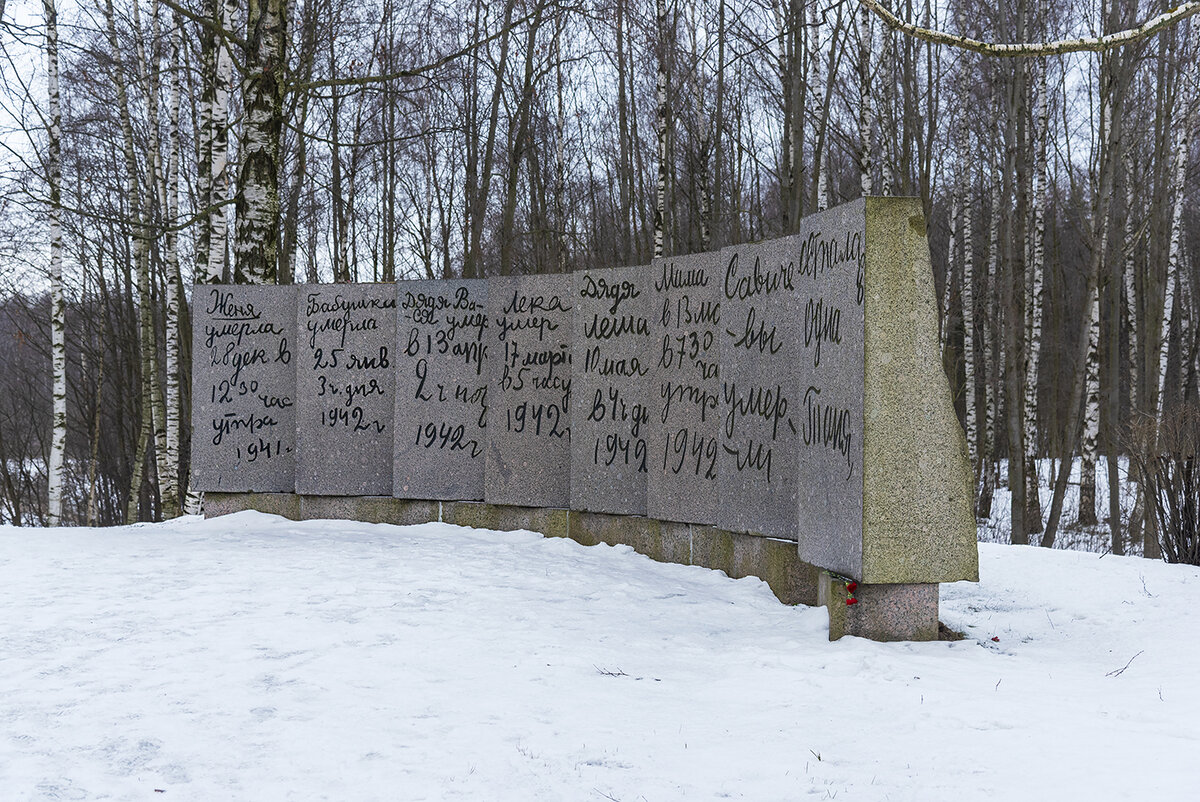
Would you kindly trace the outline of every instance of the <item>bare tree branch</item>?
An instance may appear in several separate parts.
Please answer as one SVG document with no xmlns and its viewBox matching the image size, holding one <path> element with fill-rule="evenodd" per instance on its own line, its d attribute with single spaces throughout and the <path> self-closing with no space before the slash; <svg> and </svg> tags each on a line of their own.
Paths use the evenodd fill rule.
<svg viewBox="0 0 1200 802">
<path fill-rule="evenodd" d="M 1104 52 L 1141 41 L 1155 35 L 1200 11 L 1200 0 L 1191 0 L 1173 8 L 1134 27 L 1097 37 L 1062 40 L 1044 43 L 989 43 L 963 36 L 924 28 L 905 22 L 897 17 L 877 0 L 859 0 L 860 4 L 871 10 L 890 29 L 930 43 L 949 46 L 995 57 L 1022 57 L 1059 55 L 1076 52 Z"/>
<path fill-rule="evenodd" d="M 411 68 L 397 70 L 390 73 L 357 77 L 323 79 L 310 81 L 289 83 L 286 88 L 287 92 L 305 91 L 322 88 L 368 85 L 421 76 L 469 55 L 534 18 L 537 12 L 530 13 L 484 38 L 470 43 L 463 47 L 426 64 Z"/>
</svg>

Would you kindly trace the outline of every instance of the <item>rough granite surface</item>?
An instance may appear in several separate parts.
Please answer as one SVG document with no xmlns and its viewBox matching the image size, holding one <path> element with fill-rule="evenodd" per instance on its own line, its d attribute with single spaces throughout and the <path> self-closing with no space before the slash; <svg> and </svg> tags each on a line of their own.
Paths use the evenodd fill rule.
<svg viewBox="0 0 1200 802">
<path fill-rule="evenodd" d="M 272 514 L 293 520 L 302 520 L 300 497 L 293 493 L 239 493 L 205 492 L 203 502 L 203 514 L 207 519 L 249 510 L 254 510 L 268 514 Z"/>
<path fill-rule="evenodd" d="M 570 505 L 573 510 L 644 516 L 647 502 L 647 445 L 651 378 L 649 305 L 652 283 L 648 266 L 578 271 L 572 275 L 573 328 L 571 374 L 571 482 Z"/>
<path fill-rule="evenodd" d="M 192 444 L 191 485 L 194 490 L 232 492 L 293 492 L 296 468 L 296 370 L 299 352 L 296 334 L 296 286 L 197 285 L 193 287 L 192 412 Z"/>
<path fill-rule="evenodd" d="M 939 588 L 938 584 L 859 584 L 853 594 L 856 604 L 846 605 L 849 594 L 845 583 L 822 572 L 819 578 L 818 604 L 828 607 L 830 620 L 829 639 L 833 641 L 847 635 L 861 637 L 877 641 L 930 641 L 938 639 Z"/>
<path fill-rule="evenodd" d="M 801 423 L 796 368 L 802 356 L 802 312 L 797 287 L 799 254 L 803 241 L 802 234 L 772 240 L 729 247 L 721 251 L 721 316 L 719 352 L 722 389 L 720 449 L 717 467 L 718 499 L 717 526 L 730 531 L 751 532 L 793 540 L 798 538 L 797 491 L 797 440 Z"/>
<path fill-rule="evenodd" d="M 296 374 L 297 391 L 296 432 L 297 454 L 296 493 L 322 495 L 390 495 L 392 491 L 395 367 L 396 288 L 389 284 L 309 285 L 301 287 L 297 307 L 298 336 Z"/>
<path fill-rule="evenodd" d="M 867 261 L 866 268 L 866 368 L 862 564 L 858 578 L 867 583 L 933 583 L 978 579 L 977 531 L 973 508 L 972 476 L 964 433 L 954 410 L 949 383 L 943 369 L 938 339 L 937 308 L 925 223 L 918 198 L 868 198 L 866 204 Z"/>
<path fill-rule="evenodd" d="M 406 499 L 482 500 L 484 494 L 488 369 L 486 279 L 405 281 L 397 283 L 399 320 L 397 325 L 396 372 L 394 495 Z"/>
<path fill-rule="evenodd" d="M 652 332 L 649 384 L 648 469 L 647 515 L 660 519 L 710 525 L 716 523 L 718 507 L 717 472 L 720 449 L 720 418 L 721 388 L 719 349 L 721 330 L 721 287 L 724 263 L 720 251 L 653 260 L 650 268 L 652 297 L 650 320 Z"/>
<path fill-rule="evenodd" d="M 384 523 L 396 525 L 412 525 L 439 520 L 439 505 L 438 501 L 398 499 L 390 496 L 327 496 L 305 495 L 300 497 L 300 509 L 302 518 L 306 520 L 318 519 L 353 520 L 371 523 Z"/>
<path fill-rule="evenodd" d="M 488 389 L 488 416 L 485 476 L 485 500 L 491 504 L 568 508 L 570 500 L 571 383 L 572 277 L 569 273 L 488 278 L 488 342 L 491 371 Z"/>
</svg>

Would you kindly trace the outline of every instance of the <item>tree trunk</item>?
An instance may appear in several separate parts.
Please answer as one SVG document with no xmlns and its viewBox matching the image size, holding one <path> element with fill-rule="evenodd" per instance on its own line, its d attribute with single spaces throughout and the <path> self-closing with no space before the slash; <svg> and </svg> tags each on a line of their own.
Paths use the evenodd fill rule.
<svg viewBox="0 0 1200 802">
<path fill-rule="evenodd" d="M 276 282 L 280 239 L 279 222 L 280 208 L 278 183 L 287 55 L 287 0 L 251 0 L 248 6 L 247 31 L 246 74 L 243 83 L 243 100 L 245 111 L 240 173 L 235 203 L 236 225 L 235 237 L 236 283 L 271 284 Z"/>
<path fill-rule="evenodd" d="M 1038 59 L 1036 63 L 1036 77 L 1032 84 L 1036 95 L 1034 106 L 1033 156 L 1034 160 L 1032 196 L 1030 200 L 1032 223 L 1030 232 L 1031 244 L 1029 249 L 1027 313 L 1028 325 L 1026 340 L 1025 428 L 1024 434 L 1026 469 L 1026 529 L 1032 534 L 1044 531 L 1040 499 L 1040 482 L 1038 466 L 1038 394 L 1043 314 L 1043 284 L 1045 249 L 1045 213 L 1047 184 L 1048 103 L 1045 59 Z"/>
<path fill-rule="evenodd" d="M 475 277 L 484 277 L 482 239 L 495 154 L 500 106 L 503 97 L 504 79 L 509 54 L 511 20 L 516 0 L 506 0 L 500 38 L 500 50 L 490 104 L 488 126 L 484 147 L 483 164 L 477 175 L 470 168 L 467 173 L 468 184 L 466 198 L 470 240 L 467 253 L 465 274 Z M 468 131 L 467 137 L 477 136 L 476 131 Z"/>
<path fill-rule="evenodd" d="M 169 105 L 169 153 L 167 163 L 165 258 L 166 316 L 164 327 L 166 371 L 165 428 L 163 467 L 160 471 L 160 491 L 164 519 L 176 517 L 180 514 L 179 476 L 180 430 L 180 395 L 179 324 L 181 301 L 181 279 L 179 266 L 177 225 L 178 221 L 180 170 L 180 137 L 179 124 L 181 101 L 180 73 L 181 69 L 182 19 L 177 14 L 171 40 L 171 83 Z"/>
<path fill-rule="evenodd" d="M 66 400 L 67 380 L 65 338 L 65 305 L 62 270 L 62 252 L 63 248 L 61 196 L 62 173 L 61 144 L 61 109 L 60 105 L 57 12 L 53 0 L 42 0 L 46 28 L 45 39 L 49 109 L 47 132 L 47 167 L 49 190 L 51 313 L 52 409 L 51 443 L 47 468 L 48 480 L 47 525 L 60 526 L 63 522 L 63 495 L 65 484 L 65 457 L 67 426 Z"/>
<path fill-rule="evenodd" d="M 656 0 L 656 28 L 659 50 L 656 77 L 656 120 L 655 131 L 658 162 L 653 227 L 653 256 L 659 258 L 665 255 L 667 190 L 669 170 L 667 146 L 671 116 L 668 101 L 669 59 L 671 54 L 668 36 L 668 17 L 666 0 Z"/>
<path fill-rule="evenodd" d="M 862 195 L 866 197 L 872 193 L 872 167 L 871 150 L 872 110 L 870 64 L 870 57 L 872 41 L 870 10 L 864 5 L 859 6 L 857 21 L 858 47 L 859 55 L 858 74 L 859 92 L 858 125 L 859 141 L 858 162 Z"/>
<path fill-rule="evenodd" d="M 1072 464 L 1072 457 L 1079 434 L 1080 414 L 1085 388 L 1086 364 L 1091 344 L 1092 314 L 1088 312 L 1096 306 L 1099 279 L 1107 243 L 1108 224 L 1115 173 L 1120 151 L 1127 77 L 1118 69 L 1113 69 L 1112 80 L 1102 81 L 1102 104 L 1101 147 L 1092 213 L 1092 253 L 1086 276 L 1084 299 L 1084 313 L 1079 316 L 1080 329 L 1078 333 L 1081 352 L 1077 354 L 1076 367 L 1070 383 L 1071 391 L 1068 403 L 1062 458 L 1055 480 L 1051 505 L 1042 542 L 1043 547 L 1052 547 L 1055 541 Z"/>
<path fill-rule="evenodd" d="M 210 199 L 206 223 L 208 250 L 206 264 L 209 282 L 222 282 L 226 274 L 226 260 L 228 237 L 228 221 L 226 205 L 229 199 L 230 183 L 229 156 L 229 102 L 232 85 L 232 58 L 228 44 L 222 39 L 217 39 L 215 55 L 215 65 L 211 112 L 212 127 Z M 231 30 L 237 9 L 237 0 L 215 0 L 219 5 L 221 26 Z"/>
<path fill-rule="evenodd" d="M 527 33 L 524 68 L 519 102 L 509 126 L 508 160 L 506 173 L 505 194 L 502 208 L 500 238 L 500 275 L 512 275 L 515 261 L 515 214 L 517 201 L 519 170 L 521 161 L 527 148 L 531 148 L 529 131 L 536 76 L 535 67 L 535 56 L 537 48 L 537 37 L 545 4 L 539 1 Z"/>
<path fill-rule="evenodd" d="M 1190 113 L 1192 98 L 1187 89 L 1198 79 L 1196 60 L 1200 55 L 1200 23 L 1193 19 L 1190 24 L 1192 58 L 1180 87 L 1176 101 L 1175 128 L 1176 133 L 1172 177 L 1173 201 L 1168 255 L 1164 285 L 1164 299 L 1159 344 L 1157 394 L 1154 417 L 1161 423 L 1168 412 L 1174 399 L 1168 399 L 1167 375 L 1171 325 L 1176 313 L 1175 297 L 1180 279 L 1180 266 L 1183 244 L 1183 211 L 1186 201 L 1185 185 L 1187 173 L 1187 163 L 1193 119 Z"/>
</svg>

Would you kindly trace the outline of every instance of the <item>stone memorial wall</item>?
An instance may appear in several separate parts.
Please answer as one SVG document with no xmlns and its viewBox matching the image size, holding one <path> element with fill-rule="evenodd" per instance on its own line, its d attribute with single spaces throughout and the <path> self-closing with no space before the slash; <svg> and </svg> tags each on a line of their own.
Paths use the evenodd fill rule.
<svg viewBox="0 0 1200 802">
<path fill-rule="evenodd" d="M 731 247 L 722 250 L 720 353 L 722 395 L 720 445 L 717 471 L 719 499 L 738 501 L 720 505 L 716 522 L 720 528 L 797 539 L 797 440 L 800 430 L 796 366 L 801 354 L 801 326 L 797 263 L 804 234 L 774 240 Z"/>
<path fill-rule="evenodd" d="M 485 501 L 496 504 L 537 507 L 567 507 L 570 501 L 571 478 L 570 467 L 572 367 L 572 275 L 566 274 L 488 278 L 489 349 L 490 377 L 488 388 L 488 441 L 485 472 Z"/>
<path fill-rule="evenodd" d="M 399 282 L 399 317 L 396 374 L 394 495 L 401 498 L 483 500 L 484 491 L 489 345 L 488 338 L 487 281 L 479 279 Z"/>
<path fill-rule="evenodd" d="M 293 491 L 295 484 L 296 408 L 296 289 L 292 287 L 254 287 L 196 286 L 193 292 L 192 484 L 196 489 L 231 492 Z"/>
<path fill-rule="evenodd" d="M 380 284 L 320 285 L 301 287 L 297 311 L 298 359 L 295 367 L 297 396 L 296 429 L 297 460 L 296 491 L 305 495 L 391 495 L 392 485 L 397 302 L 393 285 Z"/>
<path fill-rule="evenodd" d="M 797 490 L 798 530 L 810 544 L 821 542 L 823 551 L 840 555 L 826 567 L 848 575 L 860 566 L 862 543 L 863 476 L 864 320 L 864 202 L 856 201 L 805 219 L 797 254 L 798 343 L 796 397 L 798 431 Z"/>
<path fill-rule="evenodd" d="M 217 492 L 281 491 L 312 498 L 345 495 L 459 502 L 455 514 L 486 522 L 485 507 L 523 508 L 521 521 L 559 521 L 570 532 L 578 519 L 584 539 L 608 538 L 617 516 L 650 516 L 640 535 L 657 550 L 733 554 L 760 553 L 746 543 L 792 541 L 791 552 L 815 567 L 878 586 L 918 588 L 890 598 L 929 598 L 929 584 L 978 577 L 971 481 L 965 442 L 941 365 L 932 271 L 919 200 L 864 199 L 803 219 L 796 235 L 710 253 L 654 260 L 650 266 L 515 277 L 306 287 L 198 287 L 194 288 L 193 488 Z M 717 546 L 733 532 L 748 539 Z"/>
<path fill-rule="evenodd" d="M 646 514 L 650 369 L 649 351 L 650 327 L 648 316 L 652 282 L 647 268 L 633 267 L 576 272 L 574 278 L 572 301 L 574 308 L 572 368 L 571 508 L 585 511 L 642 515 Z"/>
<path fill-rule="evenodd" d="M 719 252 L 654 260 L 651 266 L 651 374 L 648 386 L 651 396 L 648 436 L 649 464 L 647 514 L 658 519 L 711 525 L 716 523 L 718 507 L 717 468 L 720 452 L 721 386 L 720 365 L 723 259 Z"/>
</svg>

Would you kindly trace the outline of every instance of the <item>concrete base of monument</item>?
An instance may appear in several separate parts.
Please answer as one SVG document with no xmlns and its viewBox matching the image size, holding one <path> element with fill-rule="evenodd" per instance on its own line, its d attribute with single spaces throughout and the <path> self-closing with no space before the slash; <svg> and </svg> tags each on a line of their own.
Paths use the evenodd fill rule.
<svg viewBox="0 0 1200 802">
<path fill-rule="evenodd" d="M 764 580 L 783 604 L 816 604 L 818 569 L 799 560 L 795 543 L 748 534 L 730 532 L 713 527 L 671 522 L 637 516 L 617 515 L 569 510 L 496 505 L 478 502 L 444 502 L 442 520 L 448 523 L 499 530 L 525 529 L 554 537 L 568 537 L 584 545 L 626 545 L 654 560 L 721 570 L 735 578 L 754 576 Z"/>
<path fill-rule="evenodd" d="M 836 640 L 847 634 L 878 641 L 929 641 L 938 639 L 939 584 L 859 584 L 852 596 L 858 601 L 852 605 L 845 604 L 850 596 L 845 582 L 822 571 L 818 584 L 818 604 L 826 606 L 829 612 L 829 640 Z"/>
<path fill-rule="evenodd" d="M 276 515 L 293 520 L 302 520 L 301 505 L 301 497 L 292 493 L 237 493 L 205 492 L 203 501 L 204 515 L 209 518 L 250 510 Z"/>
<path fill-rule="evenodd" d="M 383 523 L 399 525 L 410 525 L 439 520 L 439 501 L 399 499 L 388 496 L 337 496 L 301 495 L 301 517 L 306 520 L 325 519 L 355 520 L 370 523 Z"/>
<path fill-rule="evenodd" d="M 763 580 L 784 604 L 826 605 L 829 612 L 831 641 L 850 634 L 878 641 L 937 640 L 939 589 L 938 584 L 859 584 L 855 593 L 857 604 L 846 606 L 848 595 L 845 582 L 799 559 L 795 542 L 723 530 L 715 527 L 662 521 L 650 518 L 556 509 L 509 506 L 474 502 L 412 500 L 375 496 L 315 496 L 280 493 L 209 493 L 205 494 L 205 515 L 213 517 L 252 509 L 296 520 L 339 519 L 406 525 L 435 521 L 500 531 L 524 529 L 552 537 L 568 537 L 584 545 L 626 545 L 654 560 L 721 570 L 734 579 L 753 575 Z"/>
<path fill-rule="evenodd" d="M 460 526 L 507 531 L 522 529 L 537 532 L 550 537 L 567 537 L 569 530 L 569 511 L 565 509 L 496 505 L 479 502 L 442 502 L 442 521 Z"/>
<path fill-rule="evenodd" d="M 626 545 L 654 560 L 721 570 L 734 579 L 753 575 L 765 581 L 776 596 L 785 604 L 817 605 L 819 569 L 799 559 L 795 542 L 723 530 L 715 527 L 671 522 L 643 517 L 572 511 L 566 509 L 507 506 L 479 502 L 411 500 L 372 496 L 315 496 L 280 493 L 209 493 L 205 494 L 204 511 L 207 518 L 249 510 L 277 514 L 293 520 L 338 519 L 405 525 L 439 521 L 464 526 L 505 531 L 524 529 L 552 537 L 568 537 L 584 545 Z"/>
</svg>

